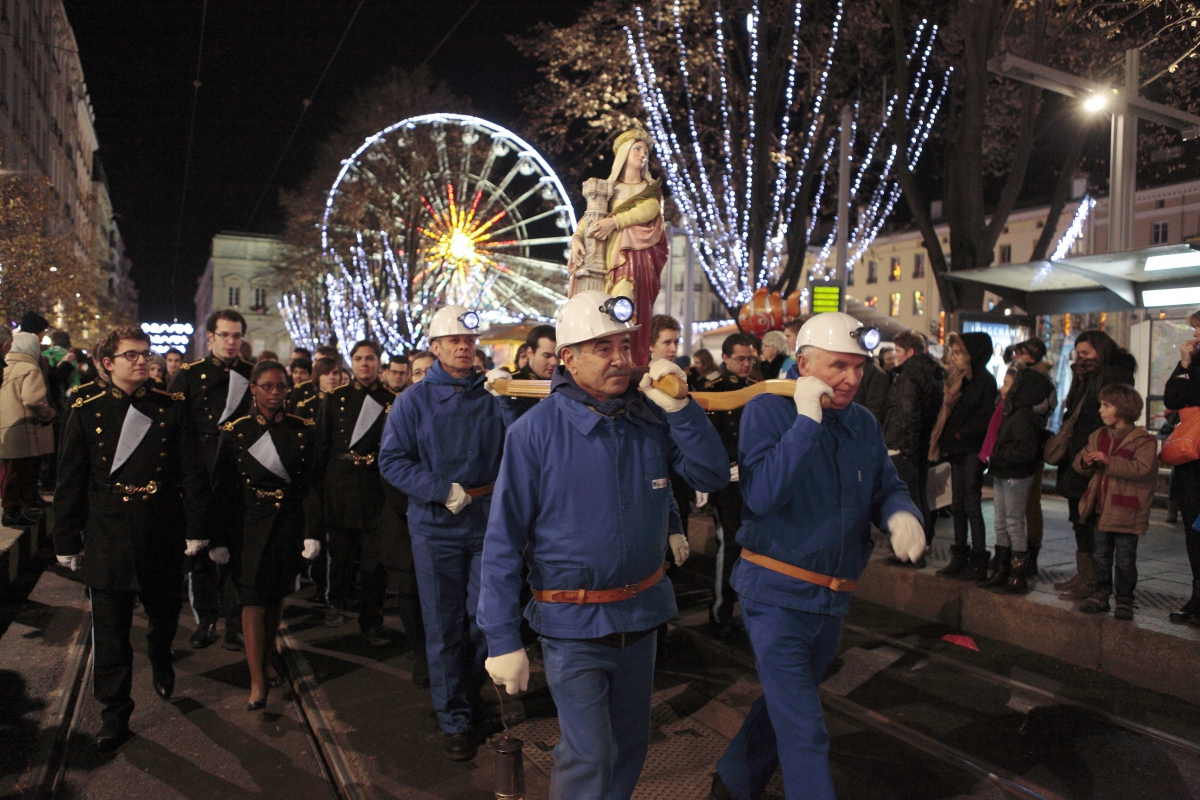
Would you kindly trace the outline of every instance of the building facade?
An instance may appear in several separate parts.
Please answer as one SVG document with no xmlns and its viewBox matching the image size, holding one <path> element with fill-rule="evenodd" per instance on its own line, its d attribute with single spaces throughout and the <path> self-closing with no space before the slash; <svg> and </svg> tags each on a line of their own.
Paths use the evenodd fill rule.
<svg viewBox="0 0 1200 800">
<path fill-rule="evenodd" d="M 241 312 L 247 319 L 247 339 L 255 356 L 264 350 L 273 350 L 284 360 L 290 356 L 293 345 L 277 306 L 279 295 L 275 285 L 275 268 L 281 261 L 284 245 L 278 237 L 234 232 L 223 232 L 214 236 L 211 256 L 199 281 L 195 297 L 196 318 L 192 357 L 200 357 L 206 352 L 205 323 L 213 309 L 234 308 Z"/>
</svg>

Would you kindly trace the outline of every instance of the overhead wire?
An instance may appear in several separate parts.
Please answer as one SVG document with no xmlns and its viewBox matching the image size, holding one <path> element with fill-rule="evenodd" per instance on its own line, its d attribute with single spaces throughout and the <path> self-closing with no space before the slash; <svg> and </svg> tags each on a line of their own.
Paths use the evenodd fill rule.
<svg viewBox="0 0 1200 800">
<path fill-rule="evenodd" d="M 199 91 L 201 87 L 200 80 L 207 14 L 207 0 L 203 0 L 201 22 L 192 100 L 179 211 L 176 228 L 171 273 L 170 287 L 173 321 L 178 322 L 176 288 L 178 267 L 190 172 L 191 161 L 194 144 L 195 125 Z"/>
</svg>

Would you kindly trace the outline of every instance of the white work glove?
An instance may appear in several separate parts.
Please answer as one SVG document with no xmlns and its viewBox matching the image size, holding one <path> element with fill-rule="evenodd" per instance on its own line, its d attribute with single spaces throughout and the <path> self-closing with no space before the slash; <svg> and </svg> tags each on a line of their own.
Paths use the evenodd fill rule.
<svg viewBox="0 0 1200 800">
<path fill-rule="evenodd" d="M 500 656 L 490 657 L 485 660 L 485 668 L 495 684 L 504 686 L 508 694 L 515 695 L 528 689 L 530 670 L 529 661 L 525 650 L 523 648 Z"/>
<path fill-rule="evenodd" d="M 682 566 L 690 554 L 690 549 L 687 537 L 683 534 L 676 533 L 669 536 L 668 542 L 674 556 L 676 566 Z"/>
<path fill-rule="evenodd" d="M 896 557 L 903 561 L 917 562 L 925 554 L 926 540 L 923 525 L 916 516 L 906 511 L 897 511 L 889 517 L 886 524 L 890 535 L 891 544 Z"/>
<path fill-rule="evenodd" d="M 494 382 L 498 380 L 512 380 L 512 375 L 507 371 L 498 367 L 487 372 L 485 376 L 485 389 L 494 396 L 499 397 L 501 396 L 497 390 L 493 387 Z"/>
<path fill-rule="evenodd" d="M 821 423 L 823 416 L 821 397 L 827 394 L 832 400 L 833 390 L 827 384 L 814 376 L 800 377 L 796 382 L 794 394 L 794 399 L 798 414 L 808 417 L 819 424 Z"/>
<path fill-rule="evenodd" d="M 730 482 L 732 483 L 739 482 L 739 472 L 737 463 L 732 463 L 730 469 Z"/>
<path fill-rule="evenodd" d="M 321 544 L 319 540 L 313 539 L 305 539 L 302 553 L 302 557 L 307 560 L 312 560 L 318 557 L 321 551 Z"/>
<path fill-rule="evenodd" d="M 673 375 L 686 386 L 687 381 L 686 376 L 679 366 L 667 359 L 656 359 L 650 362 L 647 372 L 640 381 L 639 387 L 647 397 L 669 414 L 682 410 L 688 403 L 690 398 L 676 399 L 657 389 L 652 386 L 653 381 L 658 380 L 667 375 Z"/>
<path fill-rule="evenodd" d="M 708 503 L 709 495 L 708 493 L 696 491 L 695 496 L 696 494 L 696 509 L 698 510 L 705 507 Z"/>
<path fill-rule="evenodd" d="M 75 572 L 81 568 L 81 559 L 84 553 L 80 552 L 79 554 L 71 555 L 58 555 L 57 560 L 60 565 L 68 568 L 70 571 Z"/>
<path fill-rule="evenodd" d="M 444 504 L 451 513 L 456 515 L 462 512 L 472 501 L 472 497 L 457 483 L 453 483 L 448 497 Z"/>
<path fill-rule="evenodd" d="M 215 563 L 219 565 L 229 564 L 230 556 L 229 548 L 223 547 L 210 548 L 208 555 L 210 559 Z"/>
<path fill-rule="evenodd" d="M 190 540 L 186 540 L 185 556 L 193 557 L 198 555 L 202 549 L 209 546 L 209 540 Z"/>
</svg>

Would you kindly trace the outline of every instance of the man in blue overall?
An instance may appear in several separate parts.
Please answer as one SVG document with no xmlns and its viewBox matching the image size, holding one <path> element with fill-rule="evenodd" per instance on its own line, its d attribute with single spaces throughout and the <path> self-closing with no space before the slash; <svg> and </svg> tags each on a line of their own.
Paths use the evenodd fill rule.
<svg viewBox="0 0 1200 800">
<path fill-rule="evenodd" d="M 630 798 L 648 753 L 656 629 L 676 614 L 674 591 L 664 572 L 663 555 L 669 544 L 677 564 L 689 555 L 667 475 L 670 466 L 698 490 L 712 492 L 725 486 L 729 478 L 728 456 L 701 408 L 688 398 L 678 400 L 653 387 L 651 382 L 669 374 L 686 383 L 682 370 L 666 359 L 654 360 L 639 385 L 631 383 L 631 302 L 595 290 L 576 294 L 558 311 L 557 348 L 563 364 L 554 371 L 551 394 L 509 430 L 485 543 L 479 618 L 492 654 L 485 664 L 490 675 L 512 695 L 528 687 L 529 663 L 521 641 L 519 595 L 522 557 L 527 562 L 534 598 L 524 612 L 532 628 L 540 634 L 548 684 L 557 707 L 562 737 L 553 752 L 550 798 Z"/>
<path fill-rule="evenodd" d="M 431 695 L 445 739 L 445 751 L 450 760 L 470 760 L 478 748 L 473 729 L 485 674 L 486 642 L 475 621 L 479 597 L 479 573 L 493 487 L 500 465 L 506 428 L 520 413 L 510 399 L 496 396 L 490 382 L 511 376 L 501 369 L 478 375 L 473 368 L 479 316 L 461 305 L 441 308 L 431 320 L 429 335 L 435 360 L 423 380 L 396 397 L 386 424 L 378 461 L 384 478 L 408 497 L 408 519 L 422 615 L 424 620 Z"/>
<path fill-rule="evenodd" d="M 872 522 L 890 534 L 893 548 L 899 558 L 916 561 L 924 553 L 925 539 L 919 513 L 890 460 L 880 426 L 869 411 L 853 402 L 869 351 L 878 344 L 878 333 L 845 313 L 819 313 L 804 324 L 797 338 L 799 375 L 792 404 L 784 397 L 764 394 L 749 401 L 741 419 L 738 462 L 744 507 L 737 540 L 743 550 L 732 576 L 764 693 L 753 705 L 742 727 L 720 760 L 711 791 L 715 799 L 757 800 L 778 764 L 782 764 L 786 798 L 835 798 L 828 757 L 829 741 L 817 688 L 838 650 L 842 623 L 855 583 L 868 562 L 873 547 L 870 532 Z"/>
</svg>

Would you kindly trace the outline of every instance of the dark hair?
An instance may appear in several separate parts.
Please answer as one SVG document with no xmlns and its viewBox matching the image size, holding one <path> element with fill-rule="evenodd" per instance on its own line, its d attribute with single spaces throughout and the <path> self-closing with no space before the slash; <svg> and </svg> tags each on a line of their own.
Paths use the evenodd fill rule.
<svg viewBox="0 0 1200 800">
<path fill-rule="evenodd" d="M 294 363 L 295 358 L 301 357 L 311 359 L 312 355 L 311 351 L 307 348 L 303 347 L 294 347 L 292 351 Z M 301 356 L 296 356 L 297 352 Z"/>
<path fill-rule="evenodd" d="M 556 330 L 554 326 L 546 324 L 536 326 L 530 330 L 524 343 L 531 348 L 531 353 L 536 352 L 538 344 L 542 338 L 547 338 L 556 343 Z"/>
<path fill-rule="evenodd" d="M 304 357 L 293 358 L 290 365 L 293 370 L 298 368 L 308 372 L 311 374 L 313 367 L 313 362 L 310 358 Z"/>
<path fill-rule="evenodd" d="M 927 342 L 924 336 L 918 332 L 911 330 L 905 330 L 896 335 L 893 340 L 894 347 L 899 347 L 919 353 L 926 352 L 927 346 Z"/>
<path fill-rule="evenodd" d="M 383 349 L 378 342 L 368 339 L 356 341 L 351 350 L 350 357 L 352 359 L 357 350 L 361 348 L 366 347 L 372 350 L 379 359 L 382 355 Z"/>
<path fill-rule="evenodd" d="M 786 332 L 791 332 L 795 334 L 798 334 L 803 325 L 805 320 L 801 318 L 797 318 L 785 325 L 783 329 Z"/>
<path fill-rule="evenodd" d="M 121 340 L 130 340 L 142 342 L 149 346 L 151 342 L 150 337 L 138 327 L 118 327 L 109 333 L 100 346 L 98 353 L 101 363 L 105 358 L 112 359 L 116 357 L 116 348 Z"/>
<path fill-rule="evenodd" d="M 389 366 L 393 363 L 403 364 L 408 365 L 408 356 L 403 354 L 390 354 L 389 357 Z"/>
<path fill-rule="evenodd" d="M 257 359 L 261 361 L 263 360 L 279 362 L 279 358 L 277 353 L 271 350 L 263 350 L 258 354 Z"/>
<path fill-rule="evenodd" d="M 70 334 L 66 331 L 56 330 L 51 335 L 51 341 L 53 345 L 69 349 L 71 346 Z"/>
<path fill-rule="evenodd" d="M 414 351 L 407 356 L 410 367 L 415 361 L 427 358 L 437 362 L 437 358 L 430 350 L 422 350 L 418 351 Z"/>
<path fill-rule="evenodd" d="M 336 360 L 340 360 L 340 354 L 336 347 L 329 345 L 322 345 L 317 347 L 316 351 L 317 357 L 323 357 L 332 358 Z"/>
<path fill-rule="evenodd" d="M 746 346 L 756 350 L 756 338 L 744 333 L 735 333 L 728 336 L 722 344 L 721 351 L 723 356 L 732 356 L 734 348 L 739 345 Z"/>
<path fill-rule="evenodd" d="M 1075 344 L 1088 343 L 1097 351 L 1100 368 L 1107 367 L 1120 349 L 1114 340 L 1106 332 L 1096 329 L 1082 331 L 1076 339 Z"/>
<path fill-rule="evenodd" d="M 1133 424 L 1140 416 L 1144 407 L 1144 401 L 1140 394 L 1131 386 L 1124 384 L 1113 384 L 1102 389 L 1099 394 L 1099 401 L 1107 402 L 1115 408 L 1119 418 L 1128 423 Z"/>
<path fill-rule="evenodd" d="M 163 356 L 174 354 L 178 355 L 182 358 L 184 357 L 184 353 L 176 347 L 170 347 Z"/>
<path fill-rule="evenodd" d="M 243 315 L 235 309 L 228 308 L 214 311 L 208 317 L 206 323 L 206 332 L 215 333 L 218 320 L 225 320 L 239 323 L 244 336 L 247 329 L 247 323 Z"/>
<path fill-rule="evenodd" d="M 250 383 L 257 383 L 258 378 L 264 373 L 271 371 L 278 371 L 282 373 L 286 376 L 286 371 L 283 365 L 276 360 L 260 359 L 254 366 L 250 376 Z"/>
<path fill-rule="evenodd" d="M 1043 340 L 1039 338 L 1031 338 L 1016 345 L 1018 352 L 1026 354 L 1036 362 L 1042 361 L 1046 356 L 1047 348 Z"/>
<path fill-rule="evenodd" d="M 652 347 L 657 343 L 660 333 L 665 330 L 673 330 L 681 334 L 683 329 L 680 324 L 674 317 L 664 314 L 659 314 L 652 317 L 650 323 L 650 327 L 649 340 Z"/>
<path fill-rule="evenodd" d="M 715 363 L 711 353 L 707 348 L 700 348 L 693 354 L 693 358 L 700 361 L 704 374 L 707 374 L 715 369 Z"/>
<path fill-rule="evenodd" d="M 336 359 L 325 357 L 318 357 L 314 363 L 311 380 L 316 388 L 320 390 L 320 378 L 325 375 L 337 371 L 342 371 L 342 367 Z"/>
</svg>

